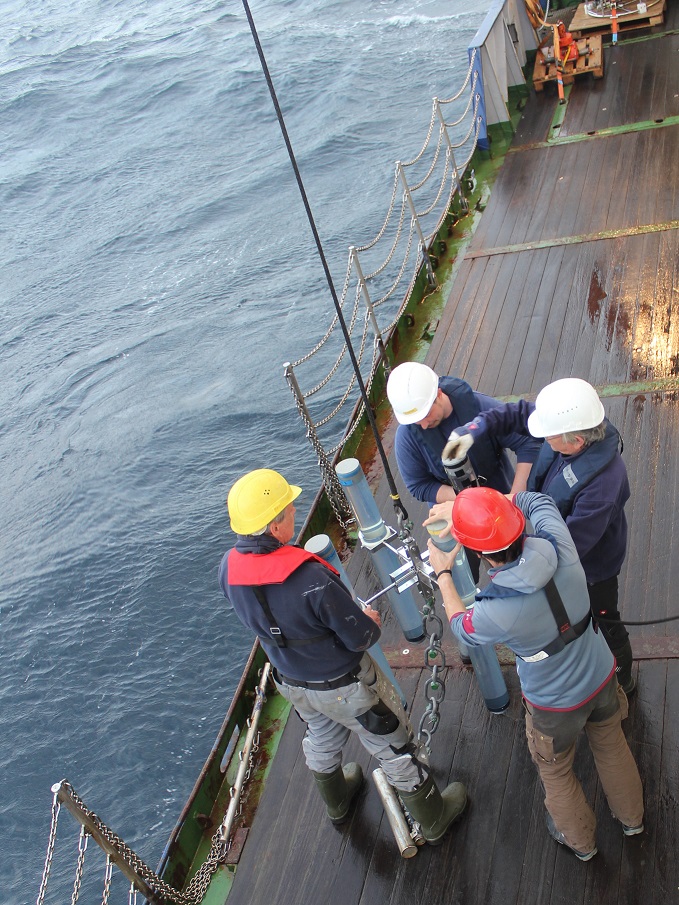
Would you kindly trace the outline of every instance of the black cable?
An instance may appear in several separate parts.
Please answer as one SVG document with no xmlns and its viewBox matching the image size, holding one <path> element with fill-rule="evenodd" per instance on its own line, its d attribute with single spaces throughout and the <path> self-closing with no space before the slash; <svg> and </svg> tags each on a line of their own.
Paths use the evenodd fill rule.
<svg viewBox="0 0 679 905">
<path fill-rule="evenodd" d="M 285 143 L 314 238 L 347 347 L 365 408 L 366 413 L 386 475 L 394 507 L 399 510 L 405 520 L 409 517 L 400 497 L 385 453 L 360 370 L 351 342 L 351 338 L 341 308 L 313 216 L 289 137 L 282 112 L 276 94 L 254 21 L 247 0 L 242 0 L 243 5 L 249 24 Z"/>
<path fill-rule="evenodd" d="M 665 623 L 679 620 L 679 615 L 661 618 L 661 619 L 645 621 L 631 621 L 627 620 L 606 618 L 593 615 L 593 619 L 597 622 L 602 622 L 612 624 L 618 623 L 620 622 L 625 625 L 638 626 L 651 625 Z"/>
</svg>

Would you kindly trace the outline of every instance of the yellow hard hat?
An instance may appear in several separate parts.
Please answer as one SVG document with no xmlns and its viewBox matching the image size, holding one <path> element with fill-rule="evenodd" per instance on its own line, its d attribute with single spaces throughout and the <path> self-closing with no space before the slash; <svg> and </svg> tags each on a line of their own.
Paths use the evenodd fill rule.
<svg viewBox="0 0 679 905">
<path fill-rule="evenodd" d="M 238 534 L 247 535 L 262 530 L 293 501 L 303 492 L 301 487 L 289 484 L 284 477 L 274 470 L 266 469 L 258 469 L 248 473 L 235 482 L 228 494 L 227 504 L 232 530 Z"/>
</svg>

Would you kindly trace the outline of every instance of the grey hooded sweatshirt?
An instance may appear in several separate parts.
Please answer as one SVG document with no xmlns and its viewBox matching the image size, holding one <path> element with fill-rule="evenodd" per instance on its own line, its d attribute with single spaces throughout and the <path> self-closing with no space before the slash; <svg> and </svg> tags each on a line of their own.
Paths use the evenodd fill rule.
<svg viewBox="0 0 679 905">
<path fill-rule="evenodd" d="M 535 662 L 526 662 L 518 657 L 530 657 L 542 650 L 558 636 L 558 630 L 543 588 L 553 577 L 572 625 L 578 623 L 589 611 L 589 599 L 585 575 L 568 529 L 552 499 L 541 493 L 521 492 L 513 500 L 531 523 L 534 532 L 526 537 L 521 556 L 516 560 L 489 572 L 491 581 L 477 596 L 474 606 L 451 620 L 451 629 L 466 645 L 505 644 L 517 654 L 517 669 L 524 697 L 536 707 L 556 711 L 575 709 L 591 699 L 608 681 L 615 669 L 615 660 L 602 635 L 590 624 L 582 635 L 558 653 Z"/>
</svg>

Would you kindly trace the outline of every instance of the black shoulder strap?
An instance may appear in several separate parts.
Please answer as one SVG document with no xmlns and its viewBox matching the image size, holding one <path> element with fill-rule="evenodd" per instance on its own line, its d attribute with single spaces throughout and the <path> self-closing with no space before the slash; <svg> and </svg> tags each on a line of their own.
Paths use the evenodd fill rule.
<svg viewBox="0 0 679 905">
<path fill-rule="evenodd" d="M 266 617 L 270 627 L 269 630 L 271 638 L 279 648 L 283 648 L 287 647 L 286 639 L 281 630 L 276 624 L 272 613 L 261 586 L 253 586 L 252 589 Z"/>
<path fill-rule="evenodd" d="M 544 648 L 544 654 L 550 656 L 561 651 L 568 644 L 580 637 L 586 631 L 591 619 L 591 613 L 588 611 L 585 617 L 573 626 L 567 614 L 561 596 L 552 578 L 544 588 L 550 608 L 559 632 L 558 636 Z"/>
<path fill-rule="evenodd" d="M 568 644 L 577 637 L 567 614 L 561 597 L 553 579 L 550 580 L 544 588 L 551 611 L 556 623 L 559 633 L 559 637 L 563 640 L 564 644 Z"/>
<path fill-rule="evenodd" d="M 270 638 L 264 640 L 272 640 L 278 648 L 297 647 L 315 643 L 333 635 L 334 633 L 330 631 L 304 639 L 287 639 L 278 625 L 277 625 L 265 595 L 261 586 L 252 586 L 253 591 L 265 615 L 269 625 Z"/>
</svg>

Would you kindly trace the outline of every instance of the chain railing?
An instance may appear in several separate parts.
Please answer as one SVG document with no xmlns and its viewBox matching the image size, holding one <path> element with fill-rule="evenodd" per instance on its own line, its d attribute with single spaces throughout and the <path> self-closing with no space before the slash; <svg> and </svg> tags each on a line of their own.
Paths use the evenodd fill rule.
<svg viewBox="0 0 679 905">
<path fill-rule="evenodd" d="M 239 756 L 240 763 L 233 787 L 230 791 L 230 804 L 223 822 L 212 837 L 210 851 L 184 891 L 177 890 L 154 872 L 124 841 L 118 834 L 105 824 L 97 814 L 88 807 L 69 783 L 64 779 L 52 787 L 53 799 L 51 821 L 45 863 L 36 905 L 44 905 L 54 855 L 60 809 L 63 804 L 80 825 L 78 850 L 70 905 L 76 905 L 80 895 L 83 879 L 88 842 L 91 837 L 106 854 L 106 863 L 101 903 L 108 905 L 111 886 L 113 864 L 130 881 L 129 904 L 137 903 L 137 892 L 141 893 L 149 903 L 183 905 L 198 905 L 203 899 L 215 872 L 225 862 L 230 849 L 234 824 L 242 809 L 242 793 L 253 771 L 255 758 L 259 750 L 259 720 L 265 700 L 265 691 L 270 678 L 270 664 L 266 663 L 256 690 L 252 715 L 247 722 L 247 733 L 243 749 Z"/>
<path fill-rule="evenodd" d="M 448 217 L 456 210 L 456 216 L 464 216 L 469 210 L 462 177 L 475 150 L 480 129 L 481 105 L 473 50 L 462 88 L 450 98 L 434 98 L 426 138 L 419 152 L 413 159 L 396 163 L 390 203 L 383 224 L 373 240 L 360 246 L 351 246 L 342 292 L 339 301 L 366 388 L 370 389 L 379 366 L 388 367 L 384 354 L 386 339 L 402 317 L 423 267 L 426 272 L 429 292 L 437 285 L 431 245 Z M 327 494 L 340 525 L 345 526 L 351 514 L 332 467 L 332 458 L 353 432 L 365 410 L 342 336 L 336 314 L 326 332 L 310 352 L 284 365 L 284 372 L 305 426 L 307 437 L 316 454 Z M 332 364 L 322 373 L 323 362 Z"/>
</svg>

